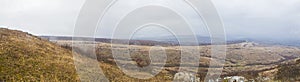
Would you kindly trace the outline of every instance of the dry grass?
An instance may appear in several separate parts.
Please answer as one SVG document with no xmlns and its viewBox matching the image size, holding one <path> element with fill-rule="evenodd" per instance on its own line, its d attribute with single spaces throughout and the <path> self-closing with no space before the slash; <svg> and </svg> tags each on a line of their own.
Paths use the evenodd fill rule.
<svg viewBox="0 0 300 82">
<path fill-rule="evenodd" d="M 277 80 L 284 81 L 288 81 L 293 82 L 300 81 L 300 59 L 297 59 L 295 62 L 286 64 L 283 64 L 278 67 L 278 70 L 275 76 L 276 81 Z"/>
<path fill-rule="evenodd" d="M 125 74 L 115 65 L 110 64 L 106 63 L 100 63 L 100 65 L 106 76 L 111 82 L 172 82 L 173 78 L 173 75 L 170 73 L 169 73 L 166 71 L 160 73 L 156 76 L 153 78 L 144 80 L 135 78 L 128 76 Z M 146 73 L 142 73 L 141 75 L 145 74 Z"/>
<path fill-rule="evenodd" d="M 6 29 L 0 29 L 0 65 L 0 80 L 11 81 L 67 81 L 78 81 L 79 79 L 76 73 L 75 67 L 73 63 L 72 57 L 72 53 L 68 50 L 49 42 L 19 31 L 14 31 Z"/>
</svg>

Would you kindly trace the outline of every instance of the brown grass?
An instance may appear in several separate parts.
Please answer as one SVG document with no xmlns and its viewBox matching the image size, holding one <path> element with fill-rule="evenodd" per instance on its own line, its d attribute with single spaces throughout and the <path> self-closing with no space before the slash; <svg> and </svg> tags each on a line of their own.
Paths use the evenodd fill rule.
<svg viewBox="0 0 300 82">
<path fill-rule="evenodd" d="M 11 81 L 67 81 L 78 81 L 79 79 L 76 73 L 72 58 L 72 54 L 70 51 L 60 47 L 54 44 L 49 42 L 19 31 L 14 31 L 6 29 L 0 29 L 0 80 Z"/>
</svg>

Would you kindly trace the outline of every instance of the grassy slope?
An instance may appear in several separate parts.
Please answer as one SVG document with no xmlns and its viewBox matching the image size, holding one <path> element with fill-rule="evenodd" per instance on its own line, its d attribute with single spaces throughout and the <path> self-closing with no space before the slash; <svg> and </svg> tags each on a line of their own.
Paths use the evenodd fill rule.
<svg viewBox="0 0 300 82">
<path fill-rule="evenodd" d="M 278 67 L 278 71 L 276 75 L 275 74 L 275 79 L 283 81 L 289 81 L 291 82 L 296 81 L 300 81 L 300 59 L 297 59 L 297 60 L 291 63 L 285 64 L 283 64 Z"/>
<path fill-rule="evenodd" d="M 72 56 L 72 52 L 70 50 L 63 48 L 45 40 L 42 40 L 39 38 L 23 32 L 11 30 L 0 28 L 0 81 L 18 81 L 16 82 L 23 81 L 48 81 L 52 82 L 54 81 L 59 82 L 63 81 L 66 82 L 70 82 L 79 81 L 79 77 L 77 76 L 75 67 Z M 130 82 L 135 81 L 144 82 L 142 81 L 150 82 L 148 81 L 154 82 L 158 82 L 162 81 L 167 82 L 172 81 L 172 75 L 164 73 L 165 74 L 161 73 L 157 76 L 151 79 L 143 80 L 132 78 L 124 74 L 115 64 L 111 64 L 102 62 L 98 62 L 102 69 L 108 79 L 113 82 Z"/>
<path fill-rule="evenodd" d="M 114 65 L 106 63 L 100 63 L 100 65 L 103 71 L 106 76 L 106 78 L 107 78 L 112 82 L 172 82 L 173 75 L 172 75 L 169 73 L 163 72 L 165 73 L 161 73 L 156 76 L 152 78 L 143 80 L 144 79 L 139 79 L 133 78 L 129 76 L 128 76 L 125 74 L 119 69 L 118 68 L 116 65 Z"/>
<path fill-rule="evenodd" d="M 0 80 L 26 81 L 74 81 L 78 80 L 78 76 L 76 75 L 76 71 L 74 66 L 73 63 L 72 56 L 72 52 L 68 50 L 62 48 L 56 45 L 45 40 L 42 40 L 34 36 L 18 31 L 16 31 L 0 28 Z"/>
</svg>

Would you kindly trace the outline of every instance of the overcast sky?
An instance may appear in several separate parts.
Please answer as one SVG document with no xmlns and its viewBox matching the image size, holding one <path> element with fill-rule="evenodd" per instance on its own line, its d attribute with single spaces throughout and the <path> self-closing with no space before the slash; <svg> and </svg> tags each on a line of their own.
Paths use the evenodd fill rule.
<svg viewBox="0 0 300 82">
<path fill-rule="evenodd" d="M 300 0 L 212 0 L 217 9 L 224 23 L 227 35 L 232 37 L 247 38 L 281 38 L 296 39 L 300 39 Z M 0 0 L 0 26 L 9 28 L 13 29 L 17 29 L 31 33 L 37 35 L 66 35 L 71 36 L 73 33 L 74 26 L 76 18 L 80 11 L 80 9 L 84 2 L 84 0 Z M 164 32 L 156 29 L 155 31 L 160 33 Z M 194 29 L 197 30 L 205 30 L 203 29 Z M 106 33 L 102 34 L 106 36 Z M 196 26 L 195 28 L 200 28 Z"/>
</svg>

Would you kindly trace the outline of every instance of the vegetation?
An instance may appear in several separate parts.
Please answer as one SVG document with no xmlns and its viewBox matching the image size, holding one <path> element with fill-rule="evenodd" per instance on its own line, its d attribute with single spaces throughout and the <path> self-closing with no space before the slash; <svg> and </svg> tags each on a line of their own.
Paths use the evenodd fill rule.
<svg viewBox="0 0 300 82">
<path fill-rule="evenodd" d="M 278 73 L 277 73 L 275 78 L 276 80 L 285 81 L 291 81 L 289 82 L 296 81 L 300 81 L 300 60 L 297 60 L 297 61 L 291 64 L 284 64 L 279 66 L 279 68 Z"/>
<path fill-rule="evenodd" d="M 104 73 L 108 79 L 112 82 L 172 82 L 174 76 L 170 73 L 166 71 L 164 71 L 160 73 L 156 76 L 150 79 L 139 79 L 130 77 L 123 73 L 122 70 L 121 70 L 115 65 L 110 64 L 106 63 L 100 63 L 100 65 Z"/>
<path fill-rule="evenodd" d="M 12 30 L 0 28 L 0 69 L 0 81 L 14 81 L 18 82 L 23 81 L 27 82 L 28 81 L 65 82 L 73 82 L 80 81 L 75 68 L 74 62 L 72 56 L 71 47 L 67 45 L 63 45 L 59 46 L 46 40 L 41 39 L 38 37 L 19 31 Z M 149 82 L 150 81 L 154 81 L 159 82 L 157 81 L 171 82 L 173 77 L 170 73 L 159 73 L 156 77 L 149 79 L 143 80 L 134 78 L 127 76 L 114 64 L 110 63 L 106 63 L 102 61 L 99 64 L 106 76 L 110 81 L 115 82 L 128 82 L 137 81 L 141 82 L 145 81 Z"/>
<path fill-rule="evenodd" d="M 5 81 L 79 81 L 79 79 L 77 75 L 76 74 L 76 70 L 73 63 L 72 56 L 72 52 L 66 49 L 60 47 L 54 44 L 47 41 L 23 32 L 10 30 L 1 28 L 0 31 L 0 80 Z"/>
</svg>

